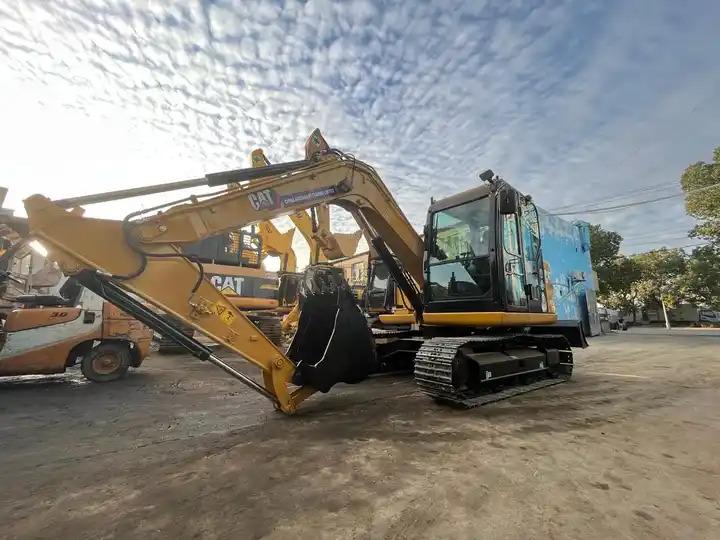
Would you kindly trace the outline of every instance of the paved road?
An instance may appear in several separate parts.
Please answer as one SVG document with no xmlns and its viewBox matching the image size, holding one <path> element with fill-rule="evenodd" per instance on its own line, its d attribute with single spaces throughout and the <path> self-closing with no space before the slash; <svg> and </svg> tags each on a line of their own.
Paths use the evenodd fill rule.
<svg viewBox="0 0 720 540">
<path fill-rule="evenodd" d="M 720 514 L 720 333 L 712 331 L 639 329 L 593 339 L 590 349 L 579 352 L 573 381 L 468 412 L 441 407 L 420 394 L 406 376 L 385 376 L 313 397 L 294 418 L 275 414 L 264 399 L 237 384 L 213 367 L 185 357 L 155 357 L 124 381 L 106 385 L 87 384 L 76 373 L 50 378 L 0 382 L 0 520 L 5 538 L 556 538 L 718 538 Z"/>
</svg>

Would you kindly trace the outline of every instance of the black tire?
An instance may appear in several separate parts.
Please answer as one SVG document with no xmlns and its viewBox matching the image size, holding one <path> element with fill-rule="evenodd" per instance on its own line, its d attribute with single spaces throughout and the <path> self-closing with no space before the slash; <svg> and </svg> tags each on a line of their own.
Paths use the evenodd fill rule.
<svg viewBox="0 0 720 540">
<path fill-rule="evenodd" d="M 91 350 L 82 358 L 81 365 L 81 370 L 84 376 L 89 380 L 95 382 L 112 382 L 125 376 L 131 363 L 131 353 L 129 349 L 128 344 L 120 342 L 104 342 Z"/>
</svg>

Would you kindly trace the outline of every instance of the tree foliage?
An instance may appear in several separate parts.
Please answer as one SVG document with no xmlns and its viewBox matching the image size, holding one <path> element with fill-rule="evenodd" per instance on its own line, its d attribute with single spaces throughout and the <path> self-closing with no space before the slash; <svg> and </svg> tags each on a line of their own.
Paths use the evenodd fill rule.
<svg viewBox="0 0 720 540">
<path fill-rule="evenodd" d="M 628 256 L 618 256 L 608 265 L 603 265 L 603 273 L 597 275 L 600 282 L 599 300 L 608 307 L 629 313 L 640 307 L 655 307 L 664 302 L 667 308 L 671 308 L 682 302 L 690 302 L 699 306 L 720 309 L 720 244 L 697 247 L 689 257 L 682 250 L 665 248 Z"/>
<path fill-rule="evenodd" d="M 591 249 L 591 257 L 593 268 L 597 268 L 604 265 L 610 264 L 618 254 L 622 238 L 619 234 L 613 231 L 604 230 L 601 225 L 597 225 L 591 224 L 589 227 L 590 231 Z"/>
<path fill-rule="evenodd" d="M 590 233 L 591 259 L 593 268 L 597 274 L 600 289 L 599 292 L 602 297 L 607 297 L 611 291 L 610 283 L 615 275 L 615 267 L 622 238 L 618 233 L 611 231 L 604 230 L 600 225 L 589 225 Z"/>
<path fill-rule="evenodd" d="M 669 308 L 686 301 L 702 306 L 720 307 L 720 245 L 699 247 L 689 256 L 679 249 L 660 249 L 629 256 L 617 255 L 619 234 L 607 231 L 598 226 L 591 226 L 593 244 L 591 248 L 593 267 L 598 275 L 599 286 L 598 299 L 607 307 L 630 313 L 641 307 L 656 307 L 664 303 Z"/>
<path fill-rule="evenodd" d="M 601 286 L 605 291 L 600 294 L 600 299 L 606 307 L 619 310 L 626 313 L 633 313 L 640 306 L 637 291 L 632 286 L 642 278 L 640 267 L 632 257 L 628 257 L 620 256 L 613 261 Z"/>
<path fill-rule="evenodd" d="M 684 289 L 683 278 L 686 266 L 686 257 L 683 251 L 679 249 L 672 249 L 663 248 L 639 254 L 633 256 L 639 268 L 641 278 L 632 285 L 639 300 L 646 305 L 655 305 L 663 303 L 668 307 L 675 307 L 683 298 Z"/>
<path fill-rule="evenodd" d="M 688 261 L 682 284 L 684 295 L 688 300 L 698 305 L 720 307 L 720 245 L 710 245 L 695 249 Z"/>
<path fill-rule="evenodd" d="M 681 185 L 685 195 L 685 203 L 688 214 L 699 220 L 699 224 L 691 231 L 690 235 L 708 240 L 712 243 L 694 250 L 689 256 L 681 250 L 664 248 L 625 257 L 618 254 L 622 238 L 618 233 L 605 230 L 599 225 L 590 225 L 592 265 L 598 276 L 599 287 L 598 298 L 608 307 L 630 312 L 641 306 L 654 307 L 664 303 L 666 307 L 672 307 L 683 301 L 689 301 L 701 306 L 720 308 L 720 145 L 714 150 L 712 163 L 698 162 L 689 166 L 682 174 Z"/>
<path fill-rule="evenodd" d="M 720 146 L 714 150 L 712 163 L 698 162 L 688 167 L 683 173 L 681 179 L 681 186 L 686 195 L 685 200 L 686 209 L 689 214 L 702 222 L 691 231 L 691 236 L 703 238 L 716 242 L 720 242 Z"/>
</svg>

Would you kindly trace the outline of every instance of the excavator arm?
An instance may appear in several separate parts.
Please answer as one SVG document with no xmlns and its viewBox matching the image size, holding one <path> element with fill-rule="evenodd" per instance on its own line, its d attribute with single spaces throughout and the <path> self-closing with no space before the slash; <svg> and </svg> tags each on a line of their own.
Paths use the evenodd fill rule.
<svg viewBox="0 0 720 540">
<path fill-rule="evenodd" d="M 93 274 L 96 289 L 101 289 L 107 298 L 135 314 L 143 309 L 135 295 L 219 342 L 262 370 L 263 387 L 195 343 L 196 356 L 209 360 L 267 397 L 282 411 L 292 414 L 300 402 L 316 391 L 310 386 L 291 388 L 296 365 L 264 335 L 207 280 L 202 278 L 202 267 L 181 253 L 180 247 L 210 236 L 309 208 L 321 203 L 336 204 L 351 211 L 389 264 L 394 264 L 394 256 L 403 263 L 407 294 L 412 296 L 423 283 L 423 243 L 372 166 L 330 148 L 316 129 L 306 143 L 306 159 L 296 162 L 210 174 L 205 177 L 209 186 L 224 186 L 235 182 L 241 187 L 191 199 L 160 212 L 155 208 L 131 214 L 123 221 L 83 217 L 78 209 L 69 211 L 40 195 L 30 196 L 25 203 L 32 234 L 41 241 L 67 274 Z M 142 314 L 142 322 L 152 322 L 153 314 L 147 311 Z"/>
</svg>

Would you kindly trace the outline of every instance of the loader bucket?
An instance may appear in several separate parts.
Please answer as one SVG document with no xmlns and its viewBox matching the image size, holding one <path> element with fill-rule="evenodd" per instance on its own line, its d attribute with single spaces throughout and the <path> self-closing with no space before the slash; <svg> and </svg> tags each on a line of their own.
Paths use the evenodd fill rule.
<svg viewBox="0 0 720 540">
<path fill-rule="evenodd" d="M 365 318 L 339 268 L 325 265 L 309 266 L 301 281 L 299 290 L 300 314 L 297 331 L 288 350 L 288 357 L 297 365 L 293 383 L 300 385 L 306 385 L 326 393 L 336 382 L 359 383 L 378 368 L 373 339 Z"/>
</svg>

